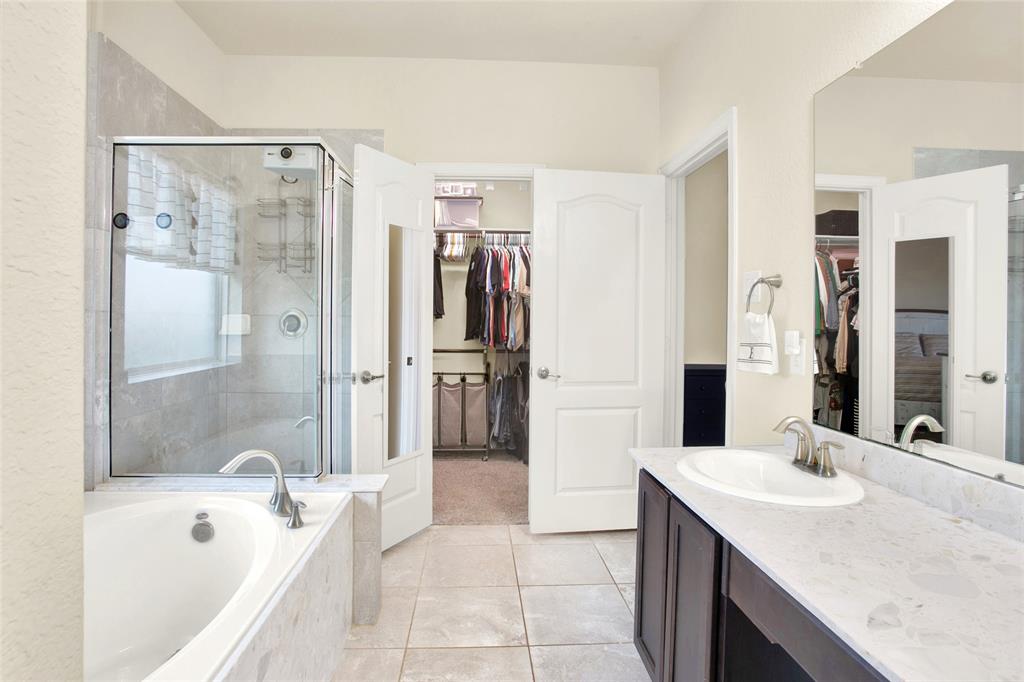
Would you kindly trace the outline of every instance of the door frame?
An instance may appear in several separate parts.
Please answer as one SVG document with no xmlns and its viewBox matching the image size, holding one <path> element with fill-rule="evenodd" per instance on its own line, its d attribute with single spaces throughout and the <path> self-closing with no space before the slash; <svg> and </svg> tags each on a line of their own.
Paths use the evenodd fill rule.
<svg viewBox="0 0 1024 682">
<path fill-rule="evenodd" d="M 887 177 L 881 176 L 815 173 L 815 191 L 853 193 L 858 194 L 858 219 L 859 249 L 861 256 L 861 265 L 860 289 L 866 294 L 860 296 L 859 318 L 860 322 L 859 345 L 859 366 L 858 391 L 861 396 L 870 396 L 873 349 L 872 322 L 870 296 L 872 263 L 870 258 L 863 258 L 869 253 L 873 244 L 872 223 L 872 197 L 874 189 L 887 184 Z M 866 439 L 870 437 L 870 413 L 861 412 L 857 437 Z"/>
<path fill-rule="evenodd" d="M 665 444 L 671 446 L 682 446 L 683 418 L 682 414 L 684 383 L 683 368 L 685 310 L 681 307 L 685 292 L 685 178 L 722 153 L 727 151 L 727 304 L 725 446 L 732 445 L 735 397 L 735 374 L 737 347 L 737 331 L 736 312 L 738 308 L 737 287 L 739 242 L 738 188 L 738 111 L 736 106 L 730 106 L 659 169 L 666 178 L 667 268 L 668 279 L 676 284 L 670 288 L 666 299 L 666 367 L 671 368 L 665 390 Z"/>
</svg>

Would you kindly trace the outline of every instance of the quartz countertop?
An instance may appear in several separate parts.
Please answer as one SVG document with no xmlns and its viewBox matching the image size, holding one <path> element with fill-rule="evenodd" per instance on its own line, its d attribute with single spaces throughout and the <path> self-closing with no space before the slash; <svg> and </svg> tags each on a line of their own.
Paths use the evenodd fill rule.
<svg viewBox="0 0 1024 682">
<path fill-rule="evenodd" d="M 252 476 L 174 476 L 118 477 L 97 485 L 95 491 L 160 492 L 193 492 L 197 491 L 234 492 L 257 492 L 273 490 L 272 474 Z M 291 492 L 331 492 L 374 493 L 382 491 L 388 479 L 387 474 L 364 474 L 360 475 L 329 475 L 318 478 L 287 478 L 287 486 Z"/>
<path fill-rule="evenodd" d="M 1024 544 L 855 476 L 865 489 L 864 499 L 853 505 L 820 508 L 787 506 L 753 501 L 711 490 L 682 477 L 675 464 L 684 454 L 705 448 L 631 449 L 632 458 L 882 674 L 893 680 L 1024 680 Z M 749 448 L 791 457 L 789 450 L 779 445 Z"/>
</svg>

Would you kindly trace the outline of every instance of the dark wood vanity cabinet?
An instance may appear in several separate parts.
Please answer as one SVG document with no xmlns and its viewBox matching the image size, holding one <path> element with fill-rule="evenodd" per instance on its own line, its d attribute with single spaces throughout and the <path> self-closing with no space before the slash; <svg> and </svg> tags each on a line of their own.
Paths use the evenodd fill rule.
<svg viewBox="0 0 1024 682">
<path fill-rule="evenodd" d="M 703 682 L 711 680 L 733 682 L 800 682 L 804 680 L 824 680 L 840 682 L 884 679 L 827 628 L 646 472 L 640 471 L 634 640 L 653 682 Z"/>
<path fill-rule="evenodd" d="M 651 475 L 641 469 L 638 492 L 638 518 L 636 575 L 634 615 L 634 640 L 640 656 L 653 680 L 663 680 L 666 598 L 668 585 L 666 579 L 668 550 L 669 494 Z"/>
</svg>

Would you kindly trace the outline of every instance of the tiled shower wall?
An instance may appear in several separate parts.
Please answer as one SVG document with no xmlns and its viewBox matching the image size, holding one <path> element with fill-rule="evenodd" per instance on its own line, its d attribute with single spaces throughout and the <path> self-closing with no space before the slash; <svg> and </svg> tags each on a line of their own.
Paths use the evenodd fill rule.
<svg viewBox="0 0 1024 682">
<path fill-rule="evenodd" d="M 89 42 L 88 139 L 87 151 L 86 308 L 85 400 L 86 404 L 85 489 L 90 489 L 108 475 L 111 430 L 109 401 L 110 252 L 111 138 L 120 135 L 216 136 L 221 135 L 321 135 L 351 169 L 354 143 L 383 148 L 383 131 L 298 129 L 232 130 L 221 127 L 102 34 L 92 33 Z M 208 370 L 152 381 L 115 386 L 113 396 L 119 452 L 125 454 L 127 470 L 155 457 L 172 462 L 214 434 L 218 424 L 281 407 L 268 404 L 264 397 L 239 395 L 239 386 L 259 387 L 273 380 L 273 366 L 288 363 L 287 358 L 278 361 L 275 350 L 268 360 L 234 369 L 236 382 L 226 382 L 225 370 Z M 273 450 L 275 438 L 282 436 L 271 428 L 257 435 L 261 446 Z M 346 239 L 350 243 L 350 225 L 345 224 L 339 247 L 344 251 Z M 340 307 L 343 319 L 350 302 L 343 300 Z M 310 405 L 292 405 L 307 415 Z M 229 383 L 237 385 L 230 394 L 225 390 Z M 341 395 L 342 411 L 347 403 L 347 395 Z M 182 414 L 203 416 L 198 419 L 183 418 Z M 188 429 L 179 429 L 182 423 L 191 423 Z M 256 338 L 246 338 L 250 344 L 258 343 Z M 300 401 L 303 386 L 295 394 Z M 287 348 L 281 355 L 291 355 Z"/>
</svg>

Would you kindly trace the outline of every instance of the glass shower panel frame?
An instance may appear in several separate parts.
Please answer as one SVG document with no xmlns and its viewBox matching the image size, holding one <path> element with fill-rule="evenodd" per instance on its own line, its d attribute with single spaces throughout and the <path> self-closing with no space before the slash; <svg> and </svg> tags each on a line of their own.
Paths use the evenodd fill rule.
<svg viewBox="0 0 1024 682">
<path fill-rule="evenodd" d="M 325 145 L 314 138 L 114 138 L 110 253 L 111 263 L 109 402 L 110 425 L 109 476 L 210 476 L 241 449 L 269 449 L 280 456 L 289 477 L 317 477 L 332 469 L 333 374 L 333 316 L 337 185 L 348 175 Z M 132 221 L 127 219 L 128 159 L 131 151 L 145 149 L 183 178 L 181 187 L 153 200 L 154 212 L 143 221 L 157 226 L 140 233 L 156 241 L 160 251 L 147 242 L 141 258 L 129 254 L 125 244 Z M 209 260 L 196 264 L 200 248 L 199 225 L 203 210 L 189 154 L 209 163 L 197 163 L 214 194 L 229 194 L 228 178 L 256 178 L 249 186 L 244 180 L 231 185 L 232 201 L 222 200 L 220 205 L 238 208 L 218 214 L 237 215 L 231 264 L 212 267 Z M 132 396 L 121 390 L 131 381 L 125 361 L 135 350 L 125 351 L 127 302 L 133 306 L 135 326 L 150 334 L 151 355 L 183 354 L 180 365 L 146 369 L 134 377 L 141 390 Z M 260 148 L 285 146 L 310 153 L 314 171 L 304 170 L 306 187 L 270 205 L 257 201 L 268 185 L 296 188 L 302 176 L 260 161 Z M 288 283 L 309 298 L 286 319 L 289 308 L 266 315 L 252 305 L 271 297 L 280 308 L 288 303 L 275 284 L 261 290 L 257 279 L 270 268 L 277 279 L 284 277 L 295 258 L 299 269 Z M 150 293 L 163 302 L 150 304 L 129 292 L 125 277 L 130 258 L 149 271 L 147 283 L 163 283 L 165 291 Z M 294 202 L 300 223 L 297 231 L 282 217 L 276 256 L 267 258 L 266 244 L 255 240 L 274 228 L 265 218 L 276 210 L 290 214 Z M 225 438 L 239 414 L 252 418 L 253 430 L 239 429 L 239 438 Z M 170 310 L 178 323 L 159 327 L 154 309 Z M 292 348 L 263 356 L 257 348 L 286 345 L 290 334 Z M 213 244 L 226 244 L 223 216 Z M 195 238 L 183 237 L 179 225 L 190 224 Z M 265 472 L 256 466 L 236 474 L 244 477 Z M 191 319 L 203 322 L 198 332 L 181 321 Z M 265 367 L 245 367 L 244 356 Z M 207 327 L 220 326 L 212 342 Z M 137 427 L 132 434 L 127 428 L 134 418 Z M 273 381 L 280 380 L 291 388 L 279 388 Z M 189 319 L 188 310 L 202 309 Z"/>
</svg>

